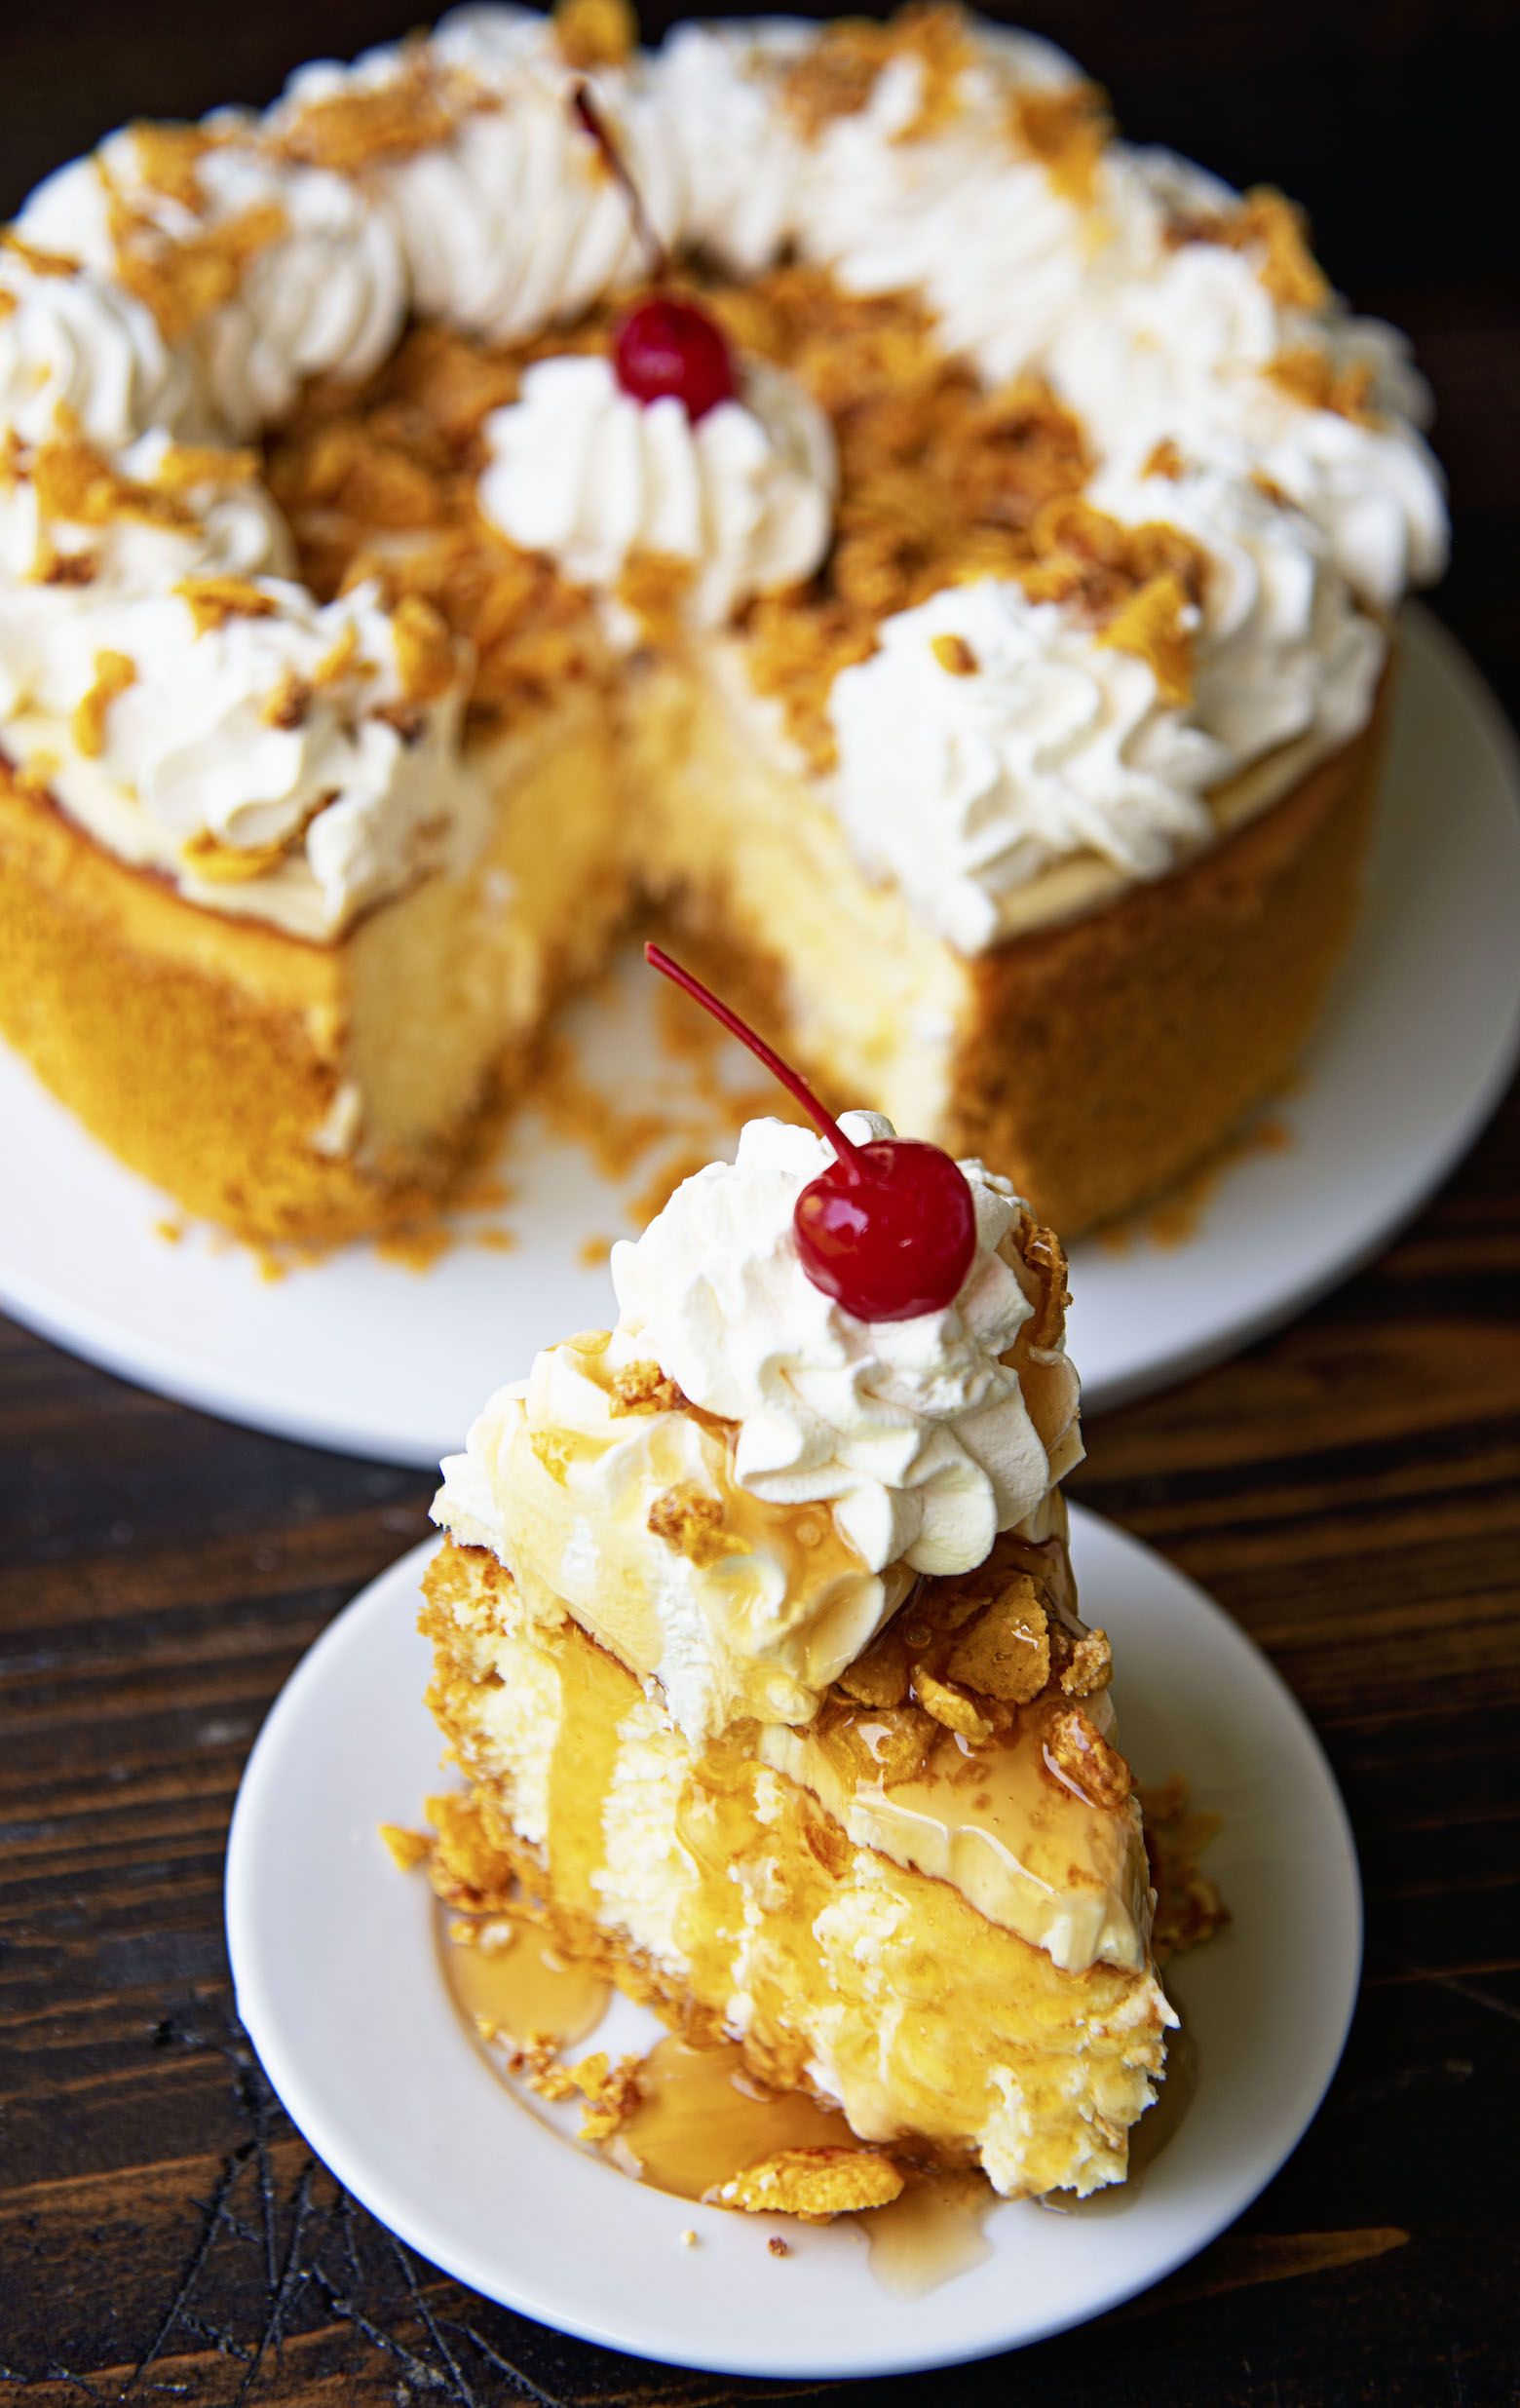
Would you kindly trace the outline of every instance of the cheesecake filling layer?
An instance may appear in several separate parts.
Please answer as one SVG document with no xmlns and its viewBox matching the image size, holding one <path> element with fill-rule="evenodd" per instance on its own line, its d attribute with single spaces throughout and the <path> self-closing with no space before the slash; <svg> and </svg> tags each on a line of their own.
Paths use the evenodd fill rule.
<svg viewBox="0 0 1520 2408">
<path fill-rule="evenodd" d="M 571 1621 L 547 1628 L 488 1551 L 446 1547 L 428 1575 L 425 1624 L 438 1651 L 431 1701 L 488 1820 L 570 1954 L 599 1962 L 693 2033 L 740 2040 L 756 2074 L 781 2087 L 810 2086 L 841 2106 L 855 2133 L 936 2162 L 979 2162 L 1007 2197 L 1060 2187 L 1085 2192 L 1123 2177 L 1128 2129 L 1151 2101 L 1173 2013 L 1147 1963 L 1068 1968 L 966 1898 L 956 1888 L 852 1837 L 803 1785 L 761 1760 L 756 1726 L 741 1724 L 696 1751 L 659 1702 Z"/>
</svg>

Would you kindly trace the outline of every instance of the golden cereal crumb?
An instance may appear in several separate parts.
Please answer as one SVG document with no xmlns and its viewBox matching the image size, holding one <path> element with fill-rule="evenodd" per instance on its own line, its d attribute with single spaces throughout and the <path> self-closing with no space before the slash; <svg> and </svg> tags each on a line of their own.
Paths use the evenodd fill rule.
<svg viewBox="0 0 1520 2408">
<path fill-rule="evenodd" d="M 688 2227 L 683 2230 L 680 2235 L 680 2241 L 682 2246 L 689 2249 L 695 2248 L 700 2245 L 699 2236 L 695 2229 Z"/>
<path fill-rule="evenodd" d="M 1195 684 L 1191 624 L 1196 609 L 1184 585 L 1174 571 L 1167 568 L 1128 597 L 1098 635 L 1098 644 L 1140 658 L 1154 670 L 1159 702 L 1169 707 L 1182 706 L 1191 701 Z"/>
<path fill-rule="evenodd" d="M 647 1525 L 650 1531 L 698 1567 L 703 1569 L 730 1554 L 745 1552 L 745 1542 L 724 1530 L 721 1500 L 682 1486 L 657 1496 L 650 1510 Z"/>
<path fill-rule="evenodd" d="M 314 687 L 288 667 L 266 701 L 261 714 L 265 724 L 277 729 L 289 731 L 297 729 L 305 723 L 315 697 Z"/>
<path fill-rule="evenodd" d="M 882 70 L 895 58 L 915 57 L 921 69 L 919 107 L 896 139 L 907 142 L 940 132 L 958 113 L 958 80 L 974 56 L 965 12 L 957 6 L 918 0 L 884 24 L 859 18 L 844 18 L 827 25 L 817 40 L 788 68 L 782 80 L 783 97 L 805 136 L 814 139 L 836 118 L 859 113 L 866 106 Z"/>
<path fill-rule="evenodd" d="M 1183 476 L 1186 467 L 1177 443 L 1169 437 L 1157 441 L 1143 466 L 1144 477 L 1158 477 L 1175 480 Z"/>
<path fill-rule="evenodd" d="M 1313 313 L 1321 312 L 1332 299 L 1331 289 L 1311 251 L 1310 226 L 1305 212 L 1273 186 L 1257 186 L 1245 191 L 1237 205 L 1224 211 L 1179 212 L 1166 229 L 1166 241 L 1174 248 L 1201 240 L 1240 250 L 1255 250 L 1260 254 L 1259 276 L 1270 296 L 1281 305 Z"/>
<path fill-rule="evenodd" d="M 227 448 L 211 445 L 171 443 L 167 445 L 154 474 L 154 483 L 168 493 L 180 494 L 204 484 L 219 486 L 241 485 L 251 481 L 259 474 L 259 455 L 251 448 Z"/>
<path fill-rule="evenodd" d="M 1082 81 L 1052 90 L 1019 92 L 1014 100 L 1014 130 L 1023 146 L 1045 167 L 1052 189 L 1061 197 L 1083 208 L 1090 206 L 1096 195 L 1097 170 L 1114 130 L 1106 93 L 1096 83 Z"/>
<path fill-rule="evenodd" d="M 969 677 L 978 673 L 980 665 L 973 648 L 963 636 L 952 632 L 944 632 L 931 639 L 931 649 L 939 666 L 949 674 L 959 677 Z"/>
<path fill-rule="evenodd" d="M 1047 1618 L 1029 1574 L 1017 1571 L 1003 1591 L 961 1634 L 945 1667 L 951 1679 L 971 1690 L 1004 1702 L 1028 1703 L 1042 1692 L 1050 1674 L 1050 1649 Z"/>
<path fill-rule="evenodd" d="M 426 1273 L 452 1248 L 455 1241 L 451 1230 L 440 1218 L 398 1230 L 375 1241 L 375 1253 L 379 1259 L 419 1275 Z"/>
<path fill-rule="evenodd" d="M 298 831 L 293 831 L 291 836 L 247 847 L 227 844 L 208 829 L 201 829 L 180 846 L 180 859 L 194 876 L 210 883 L 241 883 L 259 878 L 277 866 L 297 841 Z"/>
<path fill-rule="evenodd" d="M 1372 404 L 1373 372 L 1370 363 L 1360 361 L 1336 369 L 1327 354 L 1311 344 L 1281 352 L 1269 363 L 1266 373 L 1277 386 L 1305 406 L 1329 411 L 1363 425 L 1376 425 L 1380 416 Z"/>
<path fill-rule="evenodd" d="M 1234 1919 L 1216 1885 L 1198 1869 L 1198 1856 L 1216 1834 L 1222 1819 L 1216 1813 L 1190 1813 L 1191 1787 L 1183 1775 L 1175 1774 L 1157 1786 L 1137 1785 L 1152 1882 L 1158 1893 L 1152 1944 L 1158 1963 L 1205 1941 Z"/>
<path fill-rule="evenodd" d="M 1060 1672 L 1060 1687 L 1068 1697 L 1084 1698 L 1095 1694 L 1110 1684 L 1113 1672 L 1111 1646 L 1105 1630 L 1095 1628 L 1075 1643 L 1071 1657 Z"/>
<path fill-rule="evenodd" d="M 424 1833 L 390 1823 L 383 1823 L 378 1826 L 380 1836 L 398 1868 L 404 1872 L 411 1870 L 426 1860 L 432 1852 L 432 1841 Z"/>
<path fill-rule="evenodd" d="M 610 2137 L 632 2111 L 641 2096 L 639 2076 L 643 2058 L 633 2053 L 611 2063 L 605 2051 L 596 2051 L 572 2068 L 571 2079 L 586 2102 L 579 2136 L 583 2140 L 599 2141 Z"/>
<path fill-rule="evenodd" d="M 71 278 L 78 275 L 79 267 L 76 261 L 31 245 L 12 229 L 0 230 L 0 247 L 16 255 L 33 274 L 55 278 Z"/>
<path fill-rule="evenodd" d="M 418 594 L 404 594 L 396 605 L 392 615 L 392 629 L 399 674 L 405 700 L 424 707 L 448 691 L 458 674 L 455 648 L 446 621 L 434 605 Z"/>
<path fill-rule="evenodd" d="M 477 1233 L 475 1240 L 476 1245 L 486 1250 L 503 1253 L 514 1250 L 520 1242 L 515 1232 L 503 1228 L 490 1228 Z"/>
<path fill-rule="evenodd" d="M 98 757 L 104 748 L 106 714 L 113 701 L 136 682 L 137 667 L 131 657 L 115 650 L 102 650 L 94 657 L 95 681 L 74 708 L 70 727 L 77 749 L 87 757 Z"/>
<path fill-rule="evenodd" d="M 573 1453 L 573 1442 L 563 1433 L 551 1431 L 531 1431 L 530 1445 L 533 1453 L 550 1476 L 562 1486 L 565 1482 L 566 1470 Z"/>
<path fill-rule="evenodd" d="M 79 524 L 101 526 L 122 518 L 180 530 L 193 530 L 198 523 L 194 516 L 174 495 L 127 477 L 91 444 L 74 436 L 40 444 L 32 461 L 31 474 L 39 515 L 45 519 L 60 519 Z"/>
<path fill-rule="evenodd" d="M 403 57 L 399 71 L 391 81 L 363 90 L 347 90 L 314 100 L 299 110 L 280 139 L 279 147 L 288 158 L 345 172 L 402 159 L 447 138 L 463 116 L 489 104 L 487 96 L 463 76 L 439 63 L 420 40 Z"/>
<path fill-rule="evenodd" d="M 584 71 L 602 66 L 618 66 L 628 60 L 637 43 L 637 19 L 627 0 L 559 0 L 551 18 L 556 44 L 566 65 Z"/>
<path fill-rule="evenodd" d="M 173 589 L 174 593 L 188 602 L 198 636 L 224 627 L 232 617 L 263 618 L 277 614 L 278 600 L 247 578 L 228 574 L 183 579 Z"/>
<path fill-rule="evenodd" d="M 59 756 L 48 749 L 40 748 L 31 753 L 14 774 L 17 786 L 22 794 L 35 799 L 46 799 L 62 766 Z"/>
<path fill-rule="evenodd" d="M 164 244 L 151 220 L 143 219 L 118 192 L 112 192 L 109 218 L 119 281 L 150 311 L 166 342 L 176 343 L 203 318 L 235 295 L 251 259 L 283 236 L 288 223 L 284 209 L 273 201 L 256 204 L 239 215 L 175 242 Z"/>
<path fill-rule="evenodd" d="M 774 2259 L 786 2259 L 792 2253 L 788 2244 L 780 2236 L 773 2235 L 768 2238 L 768 2252 Z"/>
<path fill-rule="evenodd" d="M 957 1688 L 937 1679 L 922 1667 L 916 1667 L 912 1679 L 912 1694 L 923 1709 L 945 1728 L 975 1743 L 992 1738 L 994 1726 L 977 1708 L 971 1699 Z"/>
<path fill-rule="evenodd" d="M 680 644 L 685 629 L 685 606 L 696 577 L 696 562 L 676 554 L 636 550 L 627 555 L 615 589 L 617 598 L 640 626 L 646 643 L 670 650 Z"/>
<path fill-rule="evenodd" d="M 187 1235 L 186 1223 L 167 1218 L 156 1220 L 153 1226 L 156 1235 L 166 1242 L 171 1244 L 180 1244 Z M 390 1826 L 382 1826 L 383 1831 Z"/>
<path fill-rule="evenodd" d="M 1132 1779 L 1127 1763 L 1100 1733 L 1079 1705 L 1058 1712 L 1047 1727 L 1045 1744 L 1046 1757 L 1064 1779 L 1092 1805 L 1115 1813 L 1123 1807 L 1130 1794 Z"/>
<path fill-rule="evenodd" d="M 840 2146 L 785 2149 L 750 2167 L 719 2188 L 716 2196 L 721 2204 L 740 2207 L 746 2213 L 786 2213 L 811 2222 L 886 2205 L 902 2194 L 903 2176 L 892 2160 L 870 2151 Z"/>
<path fill-rule="evenodd" d="M 453 1918 L 447 1926 L 447 1935 L 450 1941 L 462 1947 L 475 1947 L 478 1925 L 471 1918 Z"/>
<path fill-rule="evenodd" d="M 610 1384 L 614 1414 L 657 1413 L 684 1409 L 688 1401 L 678 1385 L 665 1374 L 656 1361 L 636 1361 L 613 1373 Z"/>
<path fill-rule="evenodd" d="M 583 1268 L 595 1269 L 607 1263 L 615 1241 L 601 1235 L 592 1235 L 583 1241 L 577 1250 L 577 1261 Z"/>
<path fill-rule="evenodd" d="M 448 1905 L 473 1913 L 503 1911 L 513 1896 L 513 1878 L 511 1860 L 491 1841 L 480 1809 L 473 1797 L 456 1791 L 427 1798 L 426 1815 L 437 1835 L 429 1864 L 429 1877 L 434 1890 Z"/>
</svg>

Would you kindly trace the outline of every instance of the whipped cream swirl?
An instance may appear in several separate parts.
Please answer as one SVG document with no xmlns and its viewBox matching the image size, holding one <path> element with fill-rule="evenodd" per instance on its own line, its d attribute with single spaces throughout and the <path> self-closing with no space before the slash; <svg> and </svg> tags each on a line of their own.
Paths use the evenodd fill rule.
<svg viewBox="0 0 1520 2408">
<path fill-rule="evenodd" d="M 1052 1466 L 1006 1356 L 1034 1308 L 1001 1248 L 1021 1208 L 1010 1185 L 972 1161 L 962 1164 L 976 1205 L 977 1250 L 958 1296 L 948 1309 L 891 1323 L 866 1323 L 855 1318 L 809 1280 L 797 1250 L 792 1218 L 800 1190 L 834 1159 L 821 1137 L 772 1119 L 746 1125 L 734 1166 L 714 1164 L 684 1183 L 640 1240 L 614 1247 L 611 1269 L 620 1307 L 619 1337 L 655 1359 L 694 1404 L 736 1424 L 733 1475 L 740 1486 L 774 1504 L 829 1503 L 836 1526 L 873 1571 L 897 1562 L 932 1575 L 965 1571 L 984 1559 L 997 1533 L 1034 1514 L 1067 1465 Z M 859 1143 L 893 1133 L 882 1116 L 858 1111 L 843 1116 L 843 1129 Z"/>
<path fill-rule="evenodd" d="M 1064 857 L 1090 850 L 1128 879 L 1156 878 L 1213 832 L 1203 793 L 1230 766 L 1225 746 L 1160 699 L 1154 670 L 1141 659 L 1094 644 L 1090 630 L 1060 605 L 1030 602 L 1015 584 L 986 580 L 950 589 L 882 624 L 878 653 L 836 679 L 831 707 L 841 757 L 834 802 L 864 866 L 899 880 L 942 936 L 964 952 L 975 953 L 997 938 L 1005 898 Z"/>
<path fill-rule="evenodd" d="M 113 448 L 126 444 L 152 426 L 176 429 L 185 415 L 190 387 L 182 365 L 171 355 L 146 308 L 103 277 L 30 263 L 21 250 L 0 248 L 0 425 L 30 442 L 45 440 L 71 425 L 95 442 Z"/>
<path fill-rule="evenodd" d="M 285 414 L 303 379 L 323 372 L 358 380 L 377 366 L 398 338 L 407 306 L 406 274 L 398 233 L 385 206 L 334 172 L 284 160 L 257 140 L 256 127 L 229 111 L 208 122 L 206 144 L 184 170 L 185 182 L 171 194 L 152 181 L 152 155 L 130 127 L 109 137 L 96 154 L 59 169 L 32 193 L 19 224 L 28 241 L 85 264 L 102 280 L 117 276 L 126 255 L 175 339 L 216 425 L 240 439 Z M 223 294 L 219 276 L 207 288 L 219 296 L 202 305 L 201 259 L 221 248 L 233 288 Z"/>
<path fill-rule="evenodd" d="M 11 755 L 51 784 L 71 813 L 127 859 L 166 870 L 196 900 L 238 912 L 255 883 L 263 915 L 311 937 L 332 935 L 368 902 L 415 875 L 419 860 L 475 840 L 480 815 L 468 807 L 467 775 L 455 759 L 467 660 L 442 653 L 435 631 L 428 693 L 417 696 L 413 632 L 367 585 L 323 607 L 289 576 L 288 531 L 258 484 L 171 480 L 177 514 L 160 524 L 123 511 L 101 526 L 77 524 L 43 511 L 35 463 L 23 455 L 0 506 L 0 711 Z M 152 433 L 105 465 L 146 498 L 169 490 L 172 446 Z"/>
<path fill-rule="evenodd" d="M 478 484 L 482 510 L 516 545 L 552 555 L 577 582 L 613 590 L 631 554 L 656 554 L 692 564 L 687 615 L 699 628 L 720 625 L 747 596 L 800 581 L 816 569 L 829 540 L 836 471 L 829 422 L 793 380 L 764 363 L 745 365 L 740 399 L 719 403 L 694 424 L 680 401 L 668 396 L 647 404 L 623 392 L 607 358 L 576 355 L 540 362 L 525 371 L 519 401 L 489 416 L 483 431 L 491 457 Z"/>
</svg>

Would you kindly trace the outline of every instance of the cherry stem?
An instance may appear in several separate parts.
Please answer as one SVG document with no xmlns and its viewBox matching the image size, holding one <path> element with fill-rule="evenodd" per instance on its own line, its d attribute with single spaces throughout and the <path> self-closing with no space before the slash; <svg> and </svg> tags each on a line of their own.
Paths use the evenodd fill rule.
<svg viewBox="0 0 1520 2408">
<path fill-rule="evenodd" d="M 730 1033 L 740 1040 L 807 1111 L 833 1148 L 852 1184 L 862 1183 L 868 1177 L 858 1149 L 845 1134 L 799 1075 L 773 1051 L 754 1031 L 692 974 L 653 942 L 645 942 L 645 960 L 701 1004 Z"/>
<path fill-rule="evenodd" d="M 573 87 L 569 99 L 575 117 L 595 145 L 611 176 L 626 199 L 636 238 L 646 252 L 650 282 L 658 287 L 667 279 L 669 264 L 667 251 L 649 218 L 642 197 L 622 154 L 593 98 L 589 85 L 582 80 Z"/>
</svg>

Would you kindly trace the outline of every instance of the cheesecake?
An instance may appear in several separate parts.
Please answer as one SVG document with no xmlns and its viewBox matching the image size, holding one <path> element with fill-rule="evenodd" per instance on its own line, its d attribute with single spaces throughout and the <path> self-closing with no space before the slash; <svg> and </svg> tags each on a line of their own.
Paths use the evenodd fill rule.
<svg viewBox="0 0 1520 2408">
<path fill-rule="evenodd" d="M 184 1204 L 251 1239 L 327 1242 L 410 1222 L 453 1193 L 518 1093 L 558 1000 L 594 974 L 630 919 L 651 912 L 714 961 L 824 1091 L 1005 1166 L 1042 1217 L 1070 1236 L 1178 1177 L 1289 1071 L 1349 935 L 1373 800 L 1400 594 L 1440 571 L 1446 518 L 1418 380 L 1389 330 L 1349 315 L 1318 270 L 1294 208 L 1116 138 L 1097 90 L 1052 46 L 934 5 L 874 22 L 685 24 L 645 54 L 619 0 L 568 0 L 552 19 L 508 6 L 463 9 L 427 36 L 299 72 L 273 109 L 126 128 L 37 188 L 0 249 L 0 1029 L 103 1143 Z"/>
<path fill-rule="evenodd" d="M 422 1625 L 436 1652 L 430 1702 L 467 1789 L 439 1803 L 435 1882 L 460 1905 L 538 1918 L 560 1959 L 595 1968 L 696 2045 L 730 2043 L 767 2093 L 805 2093 L 840 2119 L 824 2163 L 735 2170 L 735 2204 L 817 2211 L 888 2199 L 915 2168 L 980 2168 L 1002 2197 L 1094 2190 L 1125 2179 L 1129 2132 L 1155 2097 L 1175 2017 L 1155 1968 L 1152 1891 L 1139 1802 L 1115 1728 L 1110 1642 L 1079 1618 L 1060 1478 L 1081 1457 L 1077 1378 L 1064 1351 L 1065 1257 L 1007 1181 L 963 1161 L 975 1237 L 951 1292 L 934 1308 L 868 1321 L 815 1282 L 797 1204 L 829 1165 L 829 1144 L 803 1128 L 762 1120 L 745 1126 L 736 1158 L 688 1179 L 638 1242 L 613 1250 L 618 1320 L 551 1348 L 489 1401 L 444 1473 L 433 1513 L 446 1537 L 426 1577 Z M 893 1139 L 889 1123 L 861 1112 L 837 1125 L 845 1140 L 873 1150 Z"/>
</svg>

